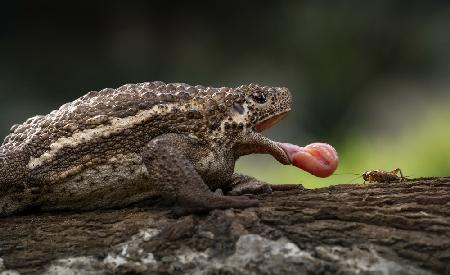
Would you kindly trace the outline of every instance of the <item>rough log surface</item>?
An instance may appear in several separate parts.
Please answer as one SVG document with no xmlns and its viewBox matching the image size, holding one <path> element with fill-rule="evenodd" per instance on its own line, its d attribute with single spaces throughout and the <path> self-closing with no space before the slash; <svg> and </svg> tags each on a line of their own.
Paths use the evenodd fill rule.
<svg viewBox="0 0 450 275">
<path fill-rule="evenodd" d="M 75 213 L 38 213 L 0 218 L 0 271 L 18 272 L 22 274 L 59 274 L 63 272 L 79 272 L 83 274 L 139 273 L 150 274 L 293 274 L 305 273 L 316 274 L 344 274 L 360 272 L 364 274 L 450 274 L 450 178 L 441 178 L 424 178 L 395 183 L 383 183 L 359 185 L 343 185 L 311 190 L 298 190 L 255 196 L 261 200 L 261 207 L 239 210 L 216 210 L 209 213 L 176 217 L 168 207 L 163 207 L 157 202 L 149 202 L 123 209 Z"/>
</svg>

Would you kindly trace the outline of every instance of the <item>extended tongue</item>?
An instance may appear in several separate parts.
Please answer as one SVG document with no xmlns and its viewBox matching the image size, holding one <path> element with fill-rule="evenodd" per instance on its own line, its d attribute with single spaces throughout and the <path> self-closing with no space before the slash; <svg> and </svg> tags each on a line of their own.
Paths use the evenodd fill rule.
<svg viewBox="0 0 450 275">
<path fill-rule="evenodd" d="M 331 175 L 336 170 L 338 163 L 338 158 L 336 150 L 330 145 L 325 143 L 314 143 L 310 144 L 305 147 L 299 147 L 299 146 L 287 143 L 277 143 L 285 152 L 288 155 L 289 159 L 293 165 L 306 171 L 316 176 L 321 177 L 327 177 Z"/>
</svg>

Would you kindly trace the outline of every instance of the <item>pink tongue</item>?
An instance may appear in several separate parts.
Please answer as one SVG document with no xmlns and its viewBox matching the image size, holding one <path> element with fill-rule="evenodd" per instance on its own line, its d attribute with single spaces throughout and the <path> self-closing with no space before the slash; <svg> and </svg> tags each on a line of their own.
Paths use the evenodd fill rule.
<svg viewBox="0 0 450 275">
<path fill-rule="evenodd" d="M 330 145 L 325 143 L 314 143 L 310 144 L 305 147 L 299 147 L 299 146 L 287 143 L 278 143 L 279 146 L 285 151 L 293 165 L 306 171 L 316 176 L 321 177 L 327 177 L 331 175 L 336 169 L 338 164 L 338 158 L 336 150 Z"/>
</svg>

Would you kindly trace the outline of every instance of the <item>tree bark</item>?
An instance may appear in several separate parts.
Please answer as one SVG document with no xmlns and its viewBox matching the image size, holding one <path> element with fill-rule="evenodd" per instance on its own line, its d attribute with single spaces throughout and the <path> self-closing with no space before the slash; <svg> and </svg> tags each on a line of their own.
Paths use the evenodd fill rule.
<svg viewBox="0 0 450 275">
<path fill-rule="evenodd" d="M 56 274 L 72 272 L 84 274 L 138 273 L 151 274 L 297 274 L 345 274 L 349 273 L 378 274 L 450 274 L 450 177 L 439 178 L 424 178 L 392 183 L 382 183 L 358 185 L 340 185 L 310 190 L 296 190 L 256 196 L 262 203 L 259 207 L 240 210 L 214 210 L 209 213 L 175 216 L 169 207 L 150 201 L 122 209 L 74 213 L 67 212 L 37 213 L 0 218 L 0 271 L 19 272 L 23 274 Z"/>
</svg>

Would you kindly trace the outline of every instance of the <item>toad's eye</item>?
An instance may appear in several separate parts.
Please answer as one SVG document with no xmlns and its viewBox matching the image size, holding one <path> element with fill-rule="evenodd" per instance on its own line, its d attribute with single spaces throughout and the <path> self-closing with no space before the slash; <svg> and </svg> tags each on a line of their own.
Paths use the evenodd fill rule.
<svg viewBox="0 0 450 275">
<path fill-rule="evenodd" d="M 266 102 L 267 100 L 267 99 L 264 93 L 260 92 L 256 92 L 252 94 L 252 97 L 255 102 L 262 104 Z"/>
</svg>

